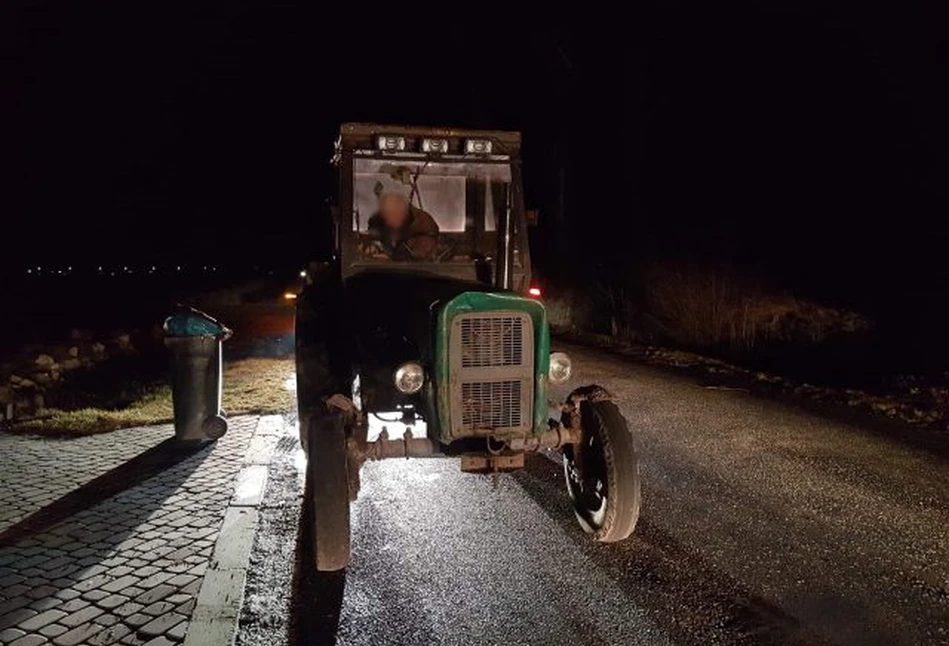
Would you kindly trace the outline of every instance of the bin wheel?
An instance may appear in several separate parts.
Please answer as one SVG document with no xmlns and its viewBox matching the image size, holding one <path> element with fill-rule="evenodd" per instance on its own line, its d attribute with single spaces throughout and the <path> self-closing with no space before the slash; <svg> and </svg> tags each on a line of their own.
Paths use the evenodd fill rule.
<svg viewBox="0 0 949 646">
<path fill-rule="evenodd" d="M 226 419 L 221 415 L 216 415 L 205 419 L 202 425 L 202 429 L 207 438 L 212 439 L 217 439 L 221 437 L 226 433 L 228 426 Z"/>
<path fill-rule="evenodd" d="M 346 431 L 343 417 L 334 413 L 324 413 L 311 415 L 307 422 L 308 457 L 307 464 L 307 487 L 313 512 L 314 565 L 317 571 L 337 571 L 346 568 L 350 561 L 350 503 L 346 443 Z"/>
<path fill-rule="evenodd" d="M 575 514 L 583 530 L 601 542 L 613 542 L 625 539 L 633 532 L 638 519 L 640 507 L 640 479 L 638 461 L 626 421 L 616 406 L 610 401 L 585 401 L 580 404 L 580 415 L 583 432 L 582 444 L 566 446 L 563 451 L 565 476 L 568 493 L 574 505 Z"/>
</svg>

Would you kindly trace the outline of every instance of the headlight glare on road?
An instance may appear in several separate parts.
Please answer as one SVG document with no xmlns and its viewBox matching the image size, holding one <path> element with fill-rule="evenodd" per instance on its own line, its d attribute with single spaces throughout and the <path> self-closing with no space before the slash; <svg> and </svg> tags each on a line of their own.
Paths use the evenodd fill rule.
<svg viewBox="0 0 949 646">
<path fill-rule="evenodd" d="M 407 362 L 398 367 L 395 373 L 394 379 L 396 388 L 401 392 L 407 394 L 414 394 L 420 390 L 424 382 L 424 370 L 421 365 L 416 362 Z"/>
<path fill-rule="evenodd" d="M 549 376 L 550 383 L 558 384 L 563 383 L 570 379 L 572 372 L 572 364 L 570 359 L 566 353 L 559 352 L 555 352 L 550 355 Z"/>
</svg>

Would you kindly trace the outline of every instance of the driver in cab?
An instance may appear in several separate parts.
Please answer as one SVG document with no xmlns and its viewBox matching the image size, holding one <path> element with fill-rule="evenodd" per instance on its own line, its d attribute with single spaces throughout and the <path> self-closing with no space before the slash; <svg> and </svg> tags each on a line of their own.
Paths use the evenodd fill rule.
<svg viewBox="0 0 949 646">
<path fill-rule="evenodd" d="M 388 258 L 398 261 L 426 261 L 435 260 L 438 244 L 439 227 L 431 215 L 411 204 L 411 186 L 395 181 L 377 182 L 373 190 L 378 200 L 378 210 L 368 220 L 368 230 L 377 242 L 368 253 L 375 258 Z"/>
</svg>

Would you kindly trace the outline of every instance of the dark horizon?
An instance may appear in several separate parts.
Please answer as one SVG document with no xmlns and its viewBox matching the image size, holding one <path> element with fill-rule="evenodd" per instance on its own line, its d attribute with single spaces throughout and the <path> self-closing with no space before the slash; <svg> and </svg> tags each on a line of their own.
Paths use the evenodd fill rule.
<svg viewBox="0 0 949 646">
<path fill-rule="evenodd" d="M 3 119 L 7 145 L 5 264 L 22 269 L 39 257 L 62 264 L 208 262 L 244 266 L 302 262 L 326 249 L 319 229 L 334 191 L 329 160 L 339 123 L 347 120 L 518 129 L 524 134 L 524 173 L 529 206 L 541 211 L 539 266 L 554 268 L 562 257 L 618 265 L 632 257 L 726 265 L 800 294 L 856 307 L 905 306 L 898 292 L 943 297 L 949 277 L 941 260 L 949 229 L 947 221 L 947 42 L 938 29 L 946 12 L 934 4 L 893 12 L 871 9 L 698 9 L 661 3 L 638 9 L 627 22 L 580 11 L 571 24 L 522 30 L 514 20 L 502 37 L 483 41 L 481 27 L 448 28 L 433 21 L 419 22 L 419 33 L 431 34 L 438 46 L 402 52 L 368 28 L 349 31 L 308 5 L 248 3 L 237 8 L 154 11 L 131 5 L 101 13 L 60 4 L 8 8 L 4 40 L 12 53 Z"/>
</svg>

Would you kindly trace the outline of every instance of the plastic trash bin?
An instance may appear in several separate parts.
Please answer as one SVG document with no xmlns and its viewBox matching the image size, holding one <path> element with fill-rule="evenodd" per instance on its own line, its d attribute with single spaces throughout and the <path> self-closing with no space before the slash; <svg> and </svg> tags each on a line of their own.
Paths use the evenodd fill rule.
<svg viewBox="0 0 949 646">
<path fill-rule="evenodd" d="M 227 431 L 227 423 L 221 408 L 222 382 L 222 342 L 231 336 L 231 331 L 206 313 L 190 308 L 183 308 L 166 319 L 164 324 L 165 344 L 172 352 L 172 388 L 175 434 L 176 439 L 184 441 L 197 441 L 220 438 Z"/>
</svg>

